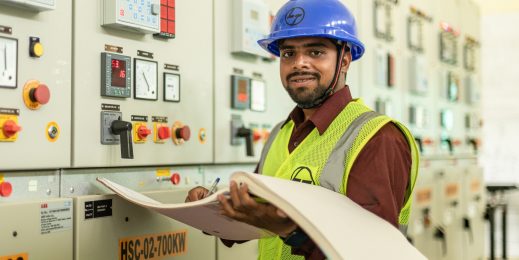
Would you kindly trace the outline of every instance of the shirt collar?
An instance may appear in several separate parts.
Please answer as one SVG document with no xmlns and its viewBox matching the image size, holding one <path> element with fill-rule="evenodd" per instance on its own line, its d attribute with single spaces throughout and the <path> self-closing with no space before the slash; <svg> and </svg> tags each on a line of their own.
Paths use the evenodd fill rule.
<svg viewBox="0 0 519 260">
<path fill-rule="evenodd" d="M 336 92 L 327 99 L 314 113 L 309 119 L 310 123 L 315 127 L 316 127 L 320 135 L 324 133 L 333 121 L 352 99 L 351 93 L 348 85 Z M 290 120 L 294 121 L 296 127 L 300 126 L 304 121 L 304 113 L 302 109 L 296 106 L 292 111 L 287 119 L 284 124 L 285 124 Z"/>
</svg>

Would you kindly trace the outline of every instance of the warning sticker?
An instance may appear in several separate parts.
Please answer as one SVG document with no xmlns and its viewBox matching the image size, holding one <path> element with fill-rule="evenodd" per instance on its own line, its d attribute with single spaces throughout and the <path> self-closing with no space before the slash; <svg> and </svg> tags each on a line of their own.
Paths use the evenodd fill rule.
<svg viewBox="0 0 519 260">
<path fill-rule="evenodd" d="M 60 201 L 58 202 L 49 202 L 41 203 L 40 208 L 41 234 L 48 234 L 54 232 L 64 231 L 72 228 L 72 201 Z"/>
<path fill-rule="evenodd" d="M 128 237 L 119 239 L 119 260 L 140 259 L 144 260 L 157 259 L 165 257 L 178 256 L 187 253 L 187 230 L 179 230 L 181 231 L 156 234 L 152 234 L 136 237 Z"/>
<path fill-rule="evenodd" d="M 13 255 L 5 256 L 0 256 L 0 260 L 28 260 L 28 254 L 26 253 L 22 253 Z"/>
</svg>

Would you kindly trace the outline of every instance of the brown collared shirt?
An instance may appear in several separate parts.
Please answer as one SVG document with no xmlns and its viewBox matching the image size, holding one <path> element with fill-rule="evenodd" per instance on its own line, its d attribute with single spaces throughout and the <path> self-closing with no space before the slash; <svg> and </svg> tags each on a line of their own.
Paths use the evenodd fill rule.
<svg viewBox="0 0 519 260">
<path fill-rule="evenodd" d="M 360 153 L 351 169 L 347 186 L 347 196 L 359 205 L 386 220 L 398 228 L 398 217 L 404 201 L 404 196 L 408 183 L 411 165 L 411 155 L 409 146 L 403 134 L 393 123 L 389 123 L 380 129 L 366 145 Z M 289 117 L 295 124 L 288 146 L 289 153 L 293 151 L 310 133 L 316 127 L 319 134 L 323 134 L 332 122 L 352 99 L 349 87 L 345 86 L 330 97 L 319 107 L 309 119 L 305 121 L 303 110 L 297 107 L 292 111 Z M 293 254 L 304 255 L 306 259 L 322 259 L 326 258 L 313 241 L 310 240 L 301 247 L 292 249 Z M 344 230 L 345 236 L 348 230 Z"/>
</svg>

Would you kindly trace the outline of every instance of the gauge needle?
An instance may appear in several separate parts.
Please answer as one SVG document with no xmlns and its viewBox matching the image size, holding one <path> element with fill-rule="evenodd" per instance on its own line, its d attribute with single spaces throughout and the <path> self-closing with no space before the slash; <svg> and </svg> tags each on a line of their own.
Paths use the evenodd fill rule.
<svg viewBox="0 0 519 260">
<path fill-rule="evenodd" d="M 148 81 L 145 73 L 143 71 L 142 74 L 148 87 L 148 91 L 150 91 L 150 85 Z"/>
</svg>

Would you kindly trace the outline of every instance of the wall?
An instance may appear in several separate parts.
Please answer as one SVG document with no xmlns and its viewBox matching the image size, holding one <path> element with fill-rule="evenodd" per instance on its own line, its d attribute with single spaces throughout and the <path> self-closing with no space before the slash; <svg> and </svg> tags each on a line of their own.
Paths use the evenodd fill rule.
<svg viewBox="0 0 519 260">
<path fill-rule="evenodd" d="M 519 151 L 516 147 L 519 142 L 519 137 L 517 133 L 519 129 L 517 102 L 516 97 L 519 93 L 517 86 L 519 75 L 517 71 L 519 64 L 519 51 L 517 47 L 519 43 L 519 30 L 510 30 L 510 26 L 519 23 L 519 12 L 516 7 L 515 11 L 499 12 L 493 12 L 482 16 L 481 24 L 482 36 L 482 46 L 481 50 L 482 60 L 482 72 L 483 130 L 483 147 L 480 161 L 485 171 L 486 182 L 510 182 L 519 183 Z M 508 256 L 519 257 L 519 197 L 516 193 L 509 197 L 510 204 L 508 221 L 509 225 L 508 234 Z M 496 10 L 492 8 L 488 10 Z"/>
</svg>

